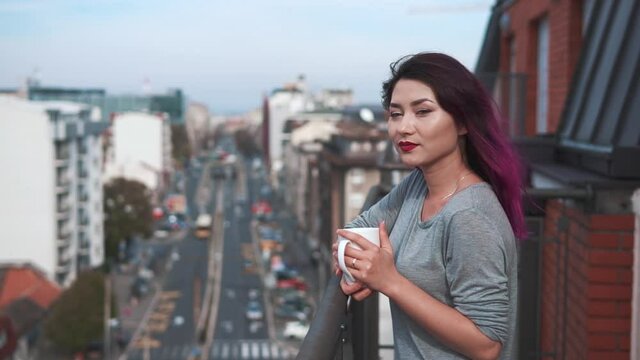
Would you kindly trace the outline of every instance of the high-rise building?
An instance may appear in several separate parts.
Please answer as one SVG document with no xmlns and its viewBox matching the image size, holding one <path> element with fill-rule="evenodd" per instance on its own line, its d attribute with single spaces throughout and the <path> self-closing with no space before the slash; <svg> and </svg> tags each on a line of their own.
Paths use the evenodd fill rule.
<svg viewBox="0 0 640 360">
<path fill-rule="evenodd" d="M 103 239 L 102 172 L 102 134 L 109 124 L 100 120 L 100 114 L 97 108 L 87 105 L 68 102 L 31 102 L 11 97 L 0 97 L 0 113 L 2 133 L 0 164 L 6 170 L 0 191 L 4 204 L 0 223 L 5 234 L 0 244 L 0 262 L 29 262 L 41 268 L 48 276 L 63 286 L 68 286 L 75 278 L 78 271 L 99 266 L 104 262 Z"/>
</svg>

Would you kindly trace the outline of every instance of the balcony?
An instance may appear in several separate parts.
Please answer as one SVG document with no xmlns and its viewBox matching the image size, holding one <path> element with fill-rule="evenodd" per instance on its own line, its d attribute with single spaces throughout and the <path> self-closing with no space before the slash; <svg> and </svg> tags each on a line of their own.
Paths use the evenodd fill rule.
<svg viewBox="0 0 640 360">
<path fill-rule="evenodd" d="M 69 236 L 61 236 L 59 235 L 56 241 L 56 244 L 58 248 L 65 248 L 70 246 L 71 244 L 71 237 Z"/>
<path fill-rule="evenodd" d="M 56 191 L 59 195 L 61 193 L 65 193 L 69 192 L 71 183 L 70 179 L 66 176 L 59 176 L 56 181 Z"/>
<path fill-rule="evenodd" d="M 64 159 L 65 158 L 60 159 L 56 158 L 54 163 L 55 163 L 56 168 L 65 168 L 69 166 L 69 160 L 68 158 Z"/>
<path fill-rule="evenodd" d="M 58 240 L 63 240 L 68 241 L 70 238 L 72 233 L 69 227 L 70 226 L 64 225 L 61 227 L 59 227 L 58 232 Z"/>
<path fill-rule="evenodd" d="M 65 251 L 59 256 L 58 261 L 56 268 L 56 273 L 60 275 L 66 274 L 70 272 L 71 268 L 71 257 L 68 251 Z"/>
</svg>

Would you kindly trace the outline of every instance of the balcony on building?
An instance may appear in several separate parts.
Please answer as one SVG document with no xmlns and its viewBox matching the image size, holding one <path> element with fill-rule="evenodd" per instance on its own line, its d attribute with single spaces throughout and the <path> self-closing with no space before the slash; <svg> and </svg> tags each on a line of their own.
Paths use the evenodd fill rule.
<svg viewBox="0 0 640 360">
<path fill-rule="evenodd" d="M 71 255 L 68 249 L 68 248 L 59 252 L 58 262 L 57 263 L 56 270 L 56 274 L 64 276 L 70 272 L 72 263 L 71 259 Z"/>
<path fill-rule="evenodd" d="M 66 175 L 58 175 L 56 179 L 56 191 L 58 194 L 63 193 L 68 193 L 70 189 L 71 182 L 68 176 Z"/>
<path fill-rule="evenodd" d="M 87 256 L 90 254 L 91 244 L 85 236 L 85 232 L 81 232 L 80 234 L 80 238 L 78 252 L 79 255 L 83 255 Z"/>
<path fill-rule="evenodd" d="M 64 144 L 60 142 L 56 142 L 55 147 L 55 166 L 58 167 L 68 167 L 69 165 L 70 153 L 68 147 Z"/>
</svg>

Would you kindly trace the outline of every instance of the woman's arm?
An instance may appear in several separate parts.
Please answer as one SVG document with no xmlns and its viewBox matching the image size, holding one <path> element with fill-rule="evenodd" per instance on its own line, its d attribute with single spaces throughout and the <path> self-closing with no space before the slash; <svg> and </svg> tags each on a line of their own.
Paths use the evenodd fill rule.
<svg viewBox="0 0 640 360">
<path fill-rule="evenodd" d="M 483 333 L 471 320 L 455 309 L 437 300 L 419 288 L 400 274 L 396 273 L 389 277 L 388 286 L 379 291 L 386 295 L 412 319 L 433 336 L 452 349 L 472 359 L 498 359 L 502 346 L 500 342 L 491 339 Z"/>
<path fill-rule="evenodd" d="M 509 305 L 508 300 L 508 292 L 504 270 L 504 257 L 494 230 L 484 224 L 477 224 L 467 218 L 456 219 L 457 223 L 465 224 L 464 229 L 473 227 L 472 234 L 463 233 L 456 235 L 457 242 L 448 241 L 449 253 L 447 275 L 454 304 L 454 308 L 442 303 L 418 287 L 398 272 L 394 264 L 393 251 L 383 224 L 381 224 L 381 247 L 379 248 L 356 236 L 348 237 L 362 247 L 362 251 L 352 248 L 346 249 L 347 263 L 351 263 L 353 258 L 357 259 L 356 264 L 350 271 L 358 281 L 370 288 L 384 293 L 414 321 L 433 336 L 452 349 L 473 359 L 494 359 L 499 356 L 502 346 L 500 340 L 505 336 Z M 459 239 L 468 236 L 477 237 L 464 242 Z M 476 247 L 478 241 L 484 242 L 481 250 Z M 343 236 L 348 235 L 338 232 Z"/>
</svg>

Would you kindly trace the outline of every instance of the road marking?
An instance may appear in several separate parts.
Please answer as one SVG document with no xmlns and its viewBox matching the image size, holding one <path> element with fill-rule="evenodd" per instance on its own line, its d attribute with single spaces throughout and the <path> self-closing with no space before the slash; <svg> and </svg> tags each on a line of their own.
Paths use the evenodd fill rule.
<svg viewBox="0 0 640 360">
<path fill-rule="evenodd" d="M 271 352 L 272 358 L 277 359 L 279 356 L 279 348 L 276 343 L 271 343 Z"/>
<path fill-rule="evenodd" d="M 269 343 L 267 342 L 262 342 L 261 347 L 262 353 L 262 357 L 268 359 L 270 356 L 269 347 Z"/>
<path fill-rule="evenodd" d="M 253 342 L 251 345 L 251 355 L 253 359 L 259 358 L 260 356 L 260 344 L 256 342 Z"/>
<path fill-rule="evenodd" d="M 248 359 L 249 355 L 250 355 L 249 350 L 250 350 L 249 345 L 247 342 L 243 342 L 239 345 L 241 345 L 241 355 L 243 359 Z"/>
<path fill-rule="evenodd" d="M 224 360 L 225 359 L 228 357 L 230 351 L 228 343 L 223 343 L 222 346 L 221 356 Z"/>
<path fill-rule="evenodd" d="M 159 294 L 161 295 L 159 295 L 162 300 L 173 300 L 179 298 L 181 295 L 180 291 L 176 290 L 172 291 L 164 291 Z"/>
</svg>

